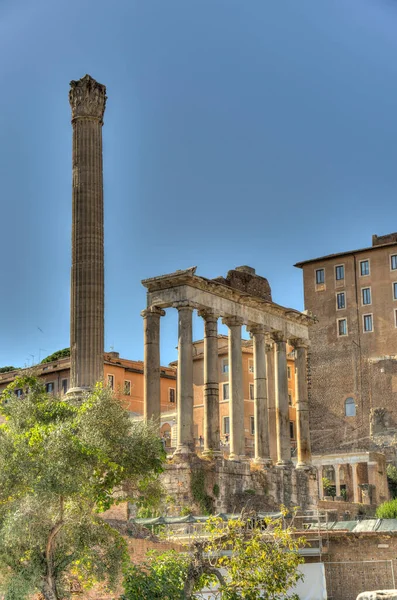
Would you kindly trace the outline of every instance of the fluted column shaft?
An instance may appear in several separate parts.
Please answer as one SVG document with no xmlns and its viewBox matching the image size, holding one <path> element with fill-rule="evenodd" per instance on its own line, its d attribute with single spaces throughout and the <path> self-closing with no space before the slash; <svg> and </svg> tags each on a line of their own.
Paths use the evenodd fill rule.
<svg viewBox="0 0 397 600">
<path fill-rule="evenodd" d="M 277 436 L 277 465 L 284 466 L 291 464 L 291 446 L 289 428 L 289 413 L 288 390 L 287 362 L 286 349 L 286 340 L 281 336 L 275 336 L 276 358 L 275 362 L 276 374 L 276 414 Z"/>
<path fill-rule="evenodd" d="M 165 315 L 165 311 L 156 307 L 151 307 L 141 312 L 144 322 L 144 417 L 145 421 L 154 420 L 160 428 L 161 406 L 161 390 L 160 367 L 160 318 Z"/>
<path fill-rule="evenodd" d="M 297 468 L 304 468 L 311 465 L 311 450 L 310 435 L 309 412 L 308 396 L 307 375 L 307 347 L 303 344 L 299 342 L 294 344 L 296 351 L 296 356 L 295 363 L 296 369 L 297 393 L 296 412 L 297 434 Z"/>
<path fill-rule="evenodd" d="M 70 82 L 72 87 L 69 96 L 72 112 L 73 137 L 72 222 L 71 310 L 71 329 L 70 333 L 71 359 L 71 387 L 81 389 L 91 388 L 96 382 L 103 379 L 104 327 L 104 236 L 103 211 L 102 126 L 106 100 L 106 88 L 86 75 L 82 80 Z"/>
<path fill-rule="evenodd" d="M 255 462 L 269 464 L 271 463 L 270 455 L 269 442 L 268 413 L 267 380 L 266 357 L 266 350 L 265 331 L 263 326 L 254 326 L 249 329 L 253 339 L 254 377 L 254 416 Z"/>
<path fill-rule="evenodd" d="M 193 308 L 187 304 L 176 304 L 175 306 L 178 310 L 178 359 L 177 382 L 177 454 L 187 454 L 194 451 L 193 407 L 193 350 L 192 327 L 192 316 Z"/>
<path fill-rule="evenodd" d="M 219 396 L 218 342 L 217 323 L 218 317 L 212 312 L 203 310 L 198 313 L 204 320 L 204 454 L 220 453 Z"/>
<path fill-rule="evenodd" d="M 336 496 L 340 496 L 341 495 L 340 476 L 340 467 L 338 464 L 334 466 L 335 478 L 335 484 L 336 492 Z"/>
<path fill-rule="evenodd" d="M 277 437 L 276 414 L 276 402 L 275 397 L 276 393 L 275 384 L 275 354 L 274 345 L 270 339 L 266 346 L 267 372 L 267 383 L 268 405 L 269 440 L 270 456 L 273 462 L 277 462 Z"/>
<path fill-rule="evenodd" d="M 244 412 L 243 377 L 241 332 L 242 320 L 235 317 L 229 317 L 222 320 L 229 327 L 229 336 L 228 340 L 229 348 L 229 398 L 230 434 L 230 452 L 229 459 L 239 461 L 245 454 Z"/>
</svg>

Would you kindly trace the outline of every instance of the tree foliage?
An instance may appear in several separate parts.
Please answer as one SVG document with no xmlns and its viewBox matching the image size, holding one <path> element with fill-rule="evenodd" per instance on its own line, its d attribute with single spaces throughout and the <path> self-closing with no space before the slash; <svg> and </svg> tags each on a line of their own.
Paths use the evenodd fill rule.
<svg viewBox="0 0 397 600">
<path fill-rule="evenodd" d="M 61 350 L 59 350 L 48 356 L 43 359 L 40 364 L 44 364 L 47 363 L 63 358 L 69 357 L 70 355 L 70 348 L 65 348 Z"/>
<path fill-rule="evenodd" d="M 389 489 L 393 499 L 397 497 L 397 468 L 393 465 L 389 464 L 388 466 L 387 464 L 387 477 Z"/>
<path fill-rule="evenodd" d="M 97 386 L 95 390 L 76 403 L 68 402 L 46 394 L 45 389 L 33 376 L 16 379 L 1 395 L 0 410 L 6 421 L 0 428 L 0 580 L 6 600 L 21 600 L 31 593 L 40 591 L 47 600 L 56 600 L 67 595 L 69 578 L 72 573 L 88 586 L 95 581 L 105 581 L 112 587 L 118 579 L 122 563 L 126 556 L 126 546 L 122 537 L 99 517 L 98 512 L 108 509 L 115 501 L 114 490 L 120 488 L 124 481 L 129 481 L 128 498 L 138 502 L 153 485 L 162 469 L 164 454 L 161 442 L 153 428 L 142 423 L 133 423 L 110 391 Z M 24 390 L 24 400 L 17 398 L 14 392 L 18 387 Z"/>
<path fill-rule="evenodd" d="M 10 372 L 16 370 L 17 370 L 17 368 L 13 366 L 2 366 L 4 367 L 0 367 L 0 373 L 5 373 Z"/>
<path fill-rule="evenodd" d="M 390 501 L 385 502 L 380 505 L 376 510 L 376 517 L 386 519 L 393 519 L 397 518 L 397 498 L 395 498 Z"/>
<path fill-rule="evenodd" d="M 206 539 L 197 539 L 193 545 L 195 549 L 189 554 L 170 552 L 150 555 L 147 562 L 142 565 L 131 565 L 126 571 L 124 582 L 125 588 L 124 600 L 141 600 L 162 598 L 180 600 L 194 600 L 200 597 L 199 592 L 210 583 L 218 583 L 219 597 L 223 600 L 272 600 L 285 599 L 298 600 L 298 595 L 289 592 L 302 576 L 297 566 L 304 561 L 297 551 L 304 543 L 304 539 L 293 536 L 293 527 L 285 527 L 282 518 L 273 520 L 242 516 L 238 519 L 226 522 L 219 518 L 211 517 L 206 525 Z M 168 595 L 168 590 L 172 590 L 172 594 Z"/>
</svg>

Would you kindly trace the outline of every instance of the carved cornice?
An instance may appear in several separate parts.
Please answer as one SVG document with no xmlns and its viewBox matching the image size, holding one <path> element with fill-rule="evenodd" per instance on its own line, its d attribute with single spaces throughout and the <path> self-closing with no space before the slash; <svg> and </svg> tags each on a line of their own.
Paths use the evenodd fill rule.
<svg viewBox="0 0 397 600">
<path fill-rule="evenodd" d="M 70 82 L 69 100 L 72 111 L 72 123 L 75 119 L 84 118 L 91 118 L 103 123 L 103 117 L 106 105 L 107 96 L 106 95 L 106 86 L 99 83 L 87 74 L 81 80 Z"/>
</svg>

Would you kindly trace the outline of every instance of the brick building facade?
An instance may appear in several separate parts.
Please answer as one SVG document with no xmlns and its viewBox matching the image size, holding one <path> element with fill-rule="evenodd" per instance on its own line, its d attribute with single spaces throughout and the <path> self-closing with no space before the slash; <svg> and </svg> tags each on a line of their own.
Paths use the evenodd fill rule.
<svg viewBox="0 0 397 600">
<path fill-rule="evenodd" d="M 353 251 L 345 252 L 308 260 L 294 265 L 303 269 L 305 308 L 317 316 L 317 323 L 310 328 L 310 415 L 313 451 L 319 453 L 364 449 L 368 450 L 386 448 L 389 460 L 394 460 L 394 447 L 397 443 L 397 233 L 384 236 L 373 236 L 372 246 Z"/>
</svg>

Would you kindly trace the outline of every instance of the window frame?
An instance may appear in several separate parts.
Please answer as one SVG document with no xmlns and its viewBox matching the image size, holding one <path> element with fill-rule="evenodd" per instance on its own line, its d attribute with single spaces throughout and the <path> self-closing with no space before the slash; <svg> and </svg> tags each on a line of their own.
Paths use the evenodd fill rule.
<svg viewBox="0 0 397 600">
<path fill-rule="evenodd" d="M 389 263 L 390 267 L 390 272 L 397 271 L 397 254 L 390 254 L 390 261 Z M 396 257 L 396 266 L 394 269 L 392 266 L 393 258 Z"/>
<path fill-rule="evenodd" d="M 288 393 L 288 396 L 289 406 L 293 406 L 293 404 L 292 393 Z"/>
<path fill-rule="evenodd" d="M 221 367 L 221 371 L 223 375 L 228 375 L 229 373 L 229 359 L 228 357 L 226 358 L 222 358 Z"/>
<path fill-rule="evenodd" d="M 254 383 L 249 383 L 249 400 L 252 400 L 252 402 L 255 398 L 255 388 Z"/>
<path fill-rule="evenodd" d="M 396 329 L 397 327 L 397 309 L 394 309 L 394 325 Z"/>
<path fill-rule="evenodd" d="M 131 380 L 129 380 L 125 379 L 124 381 L 123 390 L 123 394 L 127 396 L 131 396 L 131 390 L 132 386 L 131 384 Z M 128 391 L 126 386 L 127 382 L 129 384 Z"/>
<path fill-rule="evenodd" d="M 254 360 L 252 359 L 248 359 L 248 373 L 250 374 L 254 374 Z"/>
<path fill-rule="evenodd" d="M 372 291 L 371 286 L 366 286 L 361 288 L 361 305 L 364 306 L 371 306 L 372 304 Z M 364 303 L 364 292 L 365 290 L 369 290 L 370 303 Z"/>
<path fill-rule="evenodd" d="M 114 374 L 108 373 L 107 376 L 107 387 L 112 390 L 114 391 L 115 379 L 115 378 Z M 110 381 L 110 378 L 112 378 L 112 385 L 109 385 Z"/>
<path fill-rule="evenodd" d="M 222 417 L 222 427 L 223 435 L 230 435 L 230 416 L 228 415 Z M 226 426 L 226 422 L 227 424 L 227 429 Z"/>
<path fill-rule="evenodd" d="M 222 385 L 222 399 L 223 401 L 227 401 L 230 400 L 230 391 L 229 382 L 223 382 Z M 228 391 L 227 393 L 227 397 L 225 397 L 225 392 L 226 386 Z"/>
<path fill-rule="evenodd" d="M 392 282 L 392 293 L 393 301 L 397 300 L 397 281 L 393 281 L 395 282 Z M 396 290 L 396 294 L 395 292 Z"/>
<path fill-rule="evenodd" d="M 255 417 L 252 415 L 250 415 L 250 433 L 251 435 L 255 435 Z"/>
<path fill-rule="evenodd" d="M 176 404 L 176 388 L 174 387 L 169 387 L 168 390 L 168 399 L 169 403 Z M 174 399 L 172 401 L 171 396 L 171 391 L 173 391 L 173 395 Z"/>
<path fill-rule="evenodd" d="M 45 385 L 46 393 L 54 393 L 55 391 L 55 382 L 53 381 L 48 381 L 50 382 L 45 382 Z M 47 386 L 52 386 L 52 388 L 51 390 L 47 389 L 49 387 Z"/>
<path fill-rule="evenodd" d="M 341 264 L 335 265 L 334 269 L 335 277 L 335 282 L 340 282 L 345 280 L 345 264 L 343 263 Z M 343 277 L 339 278 L 337 276 L 337 269 L 340 269 L 340 267 L 343 271 Z"/>
<path fill-rule="evenodd" d="M 290 439 L 291 441 L 295 441 L 296 439 L 296 431 L 295 422 L 293 421 L 289 421 L 289 427 Z M 291 434 L 292 432 L 292 436 Z"/>
<path fill-rule="evenodd" d="M 363 325 L 363 333 L 373 333 L 374 329 L 374 326 L 373 313 L 367 313 L 362 315 Z M 372 329 L 365 329 L 365 318 L 367 317 L 371 317 L 371 323 Z"/>
<path fill-rule="evenodd" d="M 346 308 L 347 303 L 346 300 L 346 292 L 344 291 L 338 291 L 340 292 L 336 292 L 336 310 L 345 310 Z M 344 306 L 340 308 L 338 306 L 338 296 L 339 296 L 342 295 L 344 296 Z"/>
<path fill-rule="evenodd" d="M 314 270 L 314 274 L 315 284 L 316 286 L 320 286 L 325 285 L 325 268 L 318 268 Z M 319 272 L 322 271 L 323 273 L 323 280 L 322 282 L 318 282 L 317 279 L 317 273 Z"/>
<path fill-rule="evenodd" d="M 348 326 L 347 319 L 346 317 L 342 317 L 337 319 L 337 336 L 340 337 L 347 337 L 348 335 Z M 342 322 L 340 321 L 345 321 L 346 325 L 346 333 L 341 334 L 340 331 L 339 326 L 339 322 Z"/>
<path fill-rule="evenodd" d="M 68 385 L 68 378 L 62 378 L 61 381 L 61 389 L 64 395 L 67 393 Z M 64 386 L 64 382 L 66 382 L 66 386 Z"/>
<path fill-rule="evenodd" d="M 18 388 L 14 390 L 14 392 L 17 398 L 21 398 L 23 395 L 23 390 L 22 388 Z"/>
<path fill-rule="evenodd" d="M 363 259 L 359 261 L 360 277 L 366 277 L 370 276 L 371 272 L 370 264 L 370 260 L 369 258 L 367 259 Z M 368 273 L 364 274 L 362 274 L 362 264 L 364 263 L 367 262 L 368 264 Z"/>
<path fill-rule="evenodd" d="M 287 365 L 287 379 L 290 380 L 292 379 L 292 375 L 291 366 L 289 365 Z"/>
</svg>

